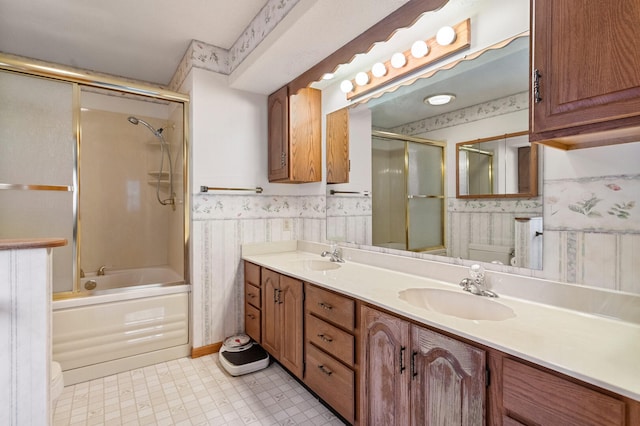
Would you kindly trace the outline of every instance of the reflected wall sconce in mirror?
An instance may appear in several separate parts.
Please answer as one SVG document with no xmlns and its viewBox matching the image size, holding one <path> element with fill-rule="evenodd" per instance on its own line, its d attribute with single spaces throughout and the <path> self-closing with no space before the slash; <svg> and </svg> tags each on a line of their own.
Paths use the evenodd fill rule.
<svg viewBox="0 0 640 426">
<path fill-rule="evenodd" d="M 353 80 L 343 80 L 340 86 L 341 91 L 346 94 L 347 100 L 363 95 L 390 83 L 402 77 L 415 72 L 433 63 L 470 46 L 470 19 L 467 19 L 451 27 L 449 26 L 440 28 L 435 36 L 427 40 L 419 40 L 413 43 L 410 49 L 404 52 L 394 53 L 388 61 L 375 63 L 370 71 L 360 71 Z"/>
</svg>

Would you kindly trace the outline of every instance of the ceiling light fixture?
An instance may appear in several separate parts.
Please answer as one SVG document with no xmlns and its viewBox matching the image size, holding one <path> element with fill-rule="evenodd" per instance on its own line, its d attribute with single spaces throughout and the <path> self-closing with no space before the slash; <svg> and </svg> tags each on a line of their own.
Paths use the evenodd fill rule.
<svg viewBox="0 0 640 426">
<path fill-rule="evenodd" d="M 322 77 L 323 80 L 330 80 L 334 78 L 334 73 L 325 73 Z"/>
<path fill-rule="evenodd" d="M 424 40 L 419 40 L 415 42 L 414 42 L 411 47 L 411 53 L 413 57 L 418 59 L 422 58 L 428 54 L 429 50 L 429 48 L 427 44 Z"/>
<path fill-rule="evenodd" d="M 451 94 L 436 94 L 438 95 L 434 95 L 424 98 L 423 102 L 430 105 L 437 106 L 444 105 L 449 103 L 453 100 L 455 99 L 455 95 Z"/>
</svg>

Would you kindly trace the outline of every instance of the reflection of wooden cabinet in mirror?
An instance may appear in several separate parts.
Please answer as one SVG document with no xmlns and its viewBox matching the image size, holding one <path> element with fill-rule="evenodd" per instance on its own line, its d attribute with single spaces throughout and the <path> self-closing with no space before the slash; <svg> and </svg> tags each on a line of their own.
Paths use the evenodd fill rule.
<svg viewBox="0 0 640 426">
<path fill-rule="evenodd" d="M 532 4 L 533 25 L 531 107 L 531 141 L 564 149 L 574 149 L 636 141 L 640 140 L 640 40 L 640 2 L 623 0 L 586 3 L 580 0 L 555 1 L 549 0 L 534 0 Z"/>
<path fill-rule="evenodd" d="M 456 145 L 456 198 L 526 198 L 538 196 L 538 166 L 537 145 L 528 143 L 528 131 L 524 131 L 465 142 L 461 142 Z"/>
<path fill-rule="evenodd" d="M 349 181 L 350 162 L 349 157 L 349 112 L 347 108 L 344 108 L 327 115 L 326 122 L 326 158 L 327 184 L 348 183 Z"/>
<path fill-rule="evenodd" d="M 287 85 L 268 97 L 268 144 L 269 182 L 301 183 L 320 181 L 322 177 L 321 166 L 321 91 L 310 88 L 302 89 L 294 94 L 290 94 Z"/>
</svg>

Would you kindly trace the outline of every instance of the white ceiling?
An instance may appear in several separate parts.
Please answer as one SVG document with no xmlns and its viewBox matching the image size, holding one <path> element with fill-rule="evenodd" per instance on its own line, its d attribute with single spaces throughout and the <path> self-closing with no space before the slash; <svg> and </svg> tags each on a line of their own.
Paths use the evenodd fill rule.
<svg viewBox="0 0 640 426">
<path fill-rule="evenodd" d="M 0 51 L 66 65 L 164 85 L 168 84 L 191 41 L 195 39 L 228 50 L 240 36 L 268 1 L 264 0 L 135 0 L 0 0 Z M 230 76 L 230 85 L 236 88 L 261 93 L 270 93 L 293 79 L 409 0 L 299 0 L 292 10 L 261 42 Z"/>
</svg>

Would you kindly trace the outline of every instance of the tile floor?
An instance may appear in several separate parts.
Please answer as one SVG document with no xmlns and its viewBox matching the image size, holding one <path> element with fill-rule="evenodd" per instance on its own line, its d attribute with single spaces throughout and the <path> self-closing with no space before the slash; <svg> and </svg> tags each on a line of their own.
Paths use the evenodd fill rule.
<svg viewBox="0 0 640 426">
<path fill-rule="evenodd" d="M 265 370 L 233 378 L 219 367 L 217 353 L 196 359 L 184 358 L 154 365 L 66 387 L 58 401 L 54 411 L 54 426 L 71 425 L 281 425 L 344 425 L 341 421 L 278 365 L 273 364 Z"/>
</svg>

